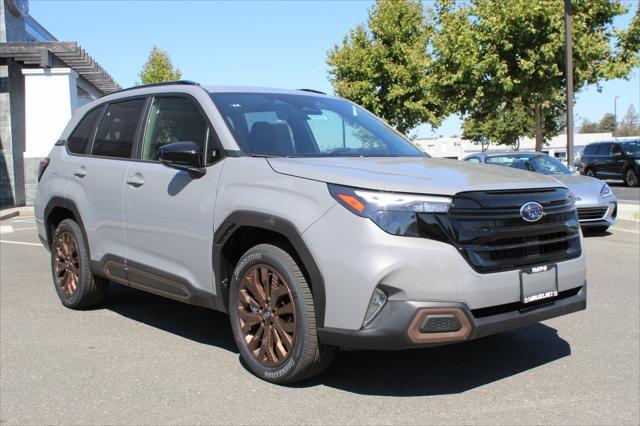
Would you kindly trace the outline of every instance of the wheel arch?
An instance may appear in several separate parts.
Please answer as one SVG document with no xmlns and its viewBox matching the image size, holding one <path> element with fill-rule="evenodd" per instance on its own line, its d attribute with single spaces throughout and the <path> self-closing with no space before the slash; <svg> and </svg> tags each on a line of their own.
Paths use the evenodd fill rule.
<svg viewBox="0 0 640 426">
<path fill-rule="evenodd" d="M 269 214 L 247 211 L 235 211 L 224 219 L 214 234 L 213 251 L 213 266 L 215 278 L 214 284 L 216 293 L 217 310 L 228 312 L 228 292 L 229 282 L 235 263 L 243 253 L 251 247 L 261 243 L 268 243 L 288 247 L 294 251 L 290 254 L 300 263 L 313 295 L 317 327 L 322 327 L 324 323 L 325 301 L 326 301 L 324 279 L 318 265 L 295 225 L 288 220 Z"/>
<path fill-rule="evenodd" d="M 56 196 L 50 199 L 45 208 L 44 213 L 44 220 L 47 242 L 50 247 L 52 241 L 53 233 L 58 224 L 63 220 L 68 218 L 74 220 L 79 225 L 90 255 L 90 250 L 85 228 L 77 207 L 73 201 L 67 198 Z"/>
</svg>

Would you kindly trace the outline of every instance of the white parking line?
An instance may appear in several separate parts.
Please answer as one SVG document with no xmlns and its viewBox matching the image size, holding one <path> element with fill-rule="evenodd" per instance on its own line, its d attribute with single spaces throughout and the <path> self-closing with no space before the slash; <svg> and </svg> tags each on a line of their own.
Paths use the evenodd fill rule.
<svg viewBox="0 0 640 426">
<path fill-rule="evenodd" d="M 14 244 L 23 245 L 38 246 L 42 246 L 42 244 L 38 243 L 33 243 L 16 241 L 0 240 L 0 243 Z"/>
<path fill-rule="evenodd" d="M 10 225 L 4 225 L 0 226 L 0 234 L 2 234 L 13 233 L 14 231 L 13 227 Z"/>
</svg>

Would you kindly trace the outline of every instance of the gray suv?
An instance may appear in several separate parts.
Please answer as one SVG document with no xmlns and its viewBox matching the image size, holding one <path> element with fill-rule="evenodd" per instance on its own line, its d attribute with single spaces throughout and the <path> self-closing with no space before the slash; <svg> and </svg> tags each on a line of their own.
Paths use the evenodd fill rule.
<svg viewBox="0 0 640 426">
<path fill-rule="evenodd" d="M 290 383 L 312 377 L 327 368 L 339 348 L 395 350 L 466 341 L 586 309 L 585 259 L 574 197 L 565 186 L 546 176 L 505 168 L 491 168 L 427 156 L 380 119 L 351 102 L 313 91 L 210 87 L 184 81 L 132 88 L 106 96 L 78 109 L 41 167 L 35 207 L 39 236 L 50 252 L 54 286 L 63 305 L 77 310 L 101 304 L 111 282 L 228 313 L 239 352 L 249 369 L 261 378 L 278 383 Z"/>
</svg>

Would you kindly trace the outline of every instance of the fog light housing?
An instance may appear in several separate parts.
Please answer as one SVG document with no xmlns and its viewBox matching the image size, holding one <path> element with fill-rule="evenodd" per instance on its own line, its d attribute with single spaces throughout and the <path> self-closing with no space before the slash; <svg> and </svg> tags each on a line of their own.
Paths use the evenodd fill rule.
<svg viewBox="0 0 640 426">
<path fill-rule="evenodd" d="M 373 293 L 369 306 L 367 310 L 363 324 L 363 327 L 366 327 L 379 313 L 387 302 L 387 295 L 382 289 L 376 288 Z"/>
</svg>

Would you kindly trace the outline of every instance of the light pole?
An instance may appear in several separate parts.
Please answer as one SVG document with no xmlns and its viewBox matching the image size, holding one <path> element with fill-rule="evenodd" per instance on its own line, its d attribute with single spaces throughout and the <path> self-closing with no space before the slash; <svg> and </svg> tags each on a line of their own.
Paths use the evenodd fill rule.
<svg viewBox="0 0 640 426">
<path fill-rule="evenodd" d="M 618 95 L 614 97 L 614 121 L 613 136 L 616 137 L 617 123 L 617 99 L 621 96 L 619 95 Z"/>
<path fill-rule="evenodd" d="M 565 64 L 566 86 L 567 118 L 566 116 L 567 134 L 567 159 L 569 164 L 572 164 L 573 160 L 574 137 L 573 120 L 573 69 L 572 46 L 572 13 L 571 0 L 564 0 L 564 13 L 565 35 Z"/>
</svg>

